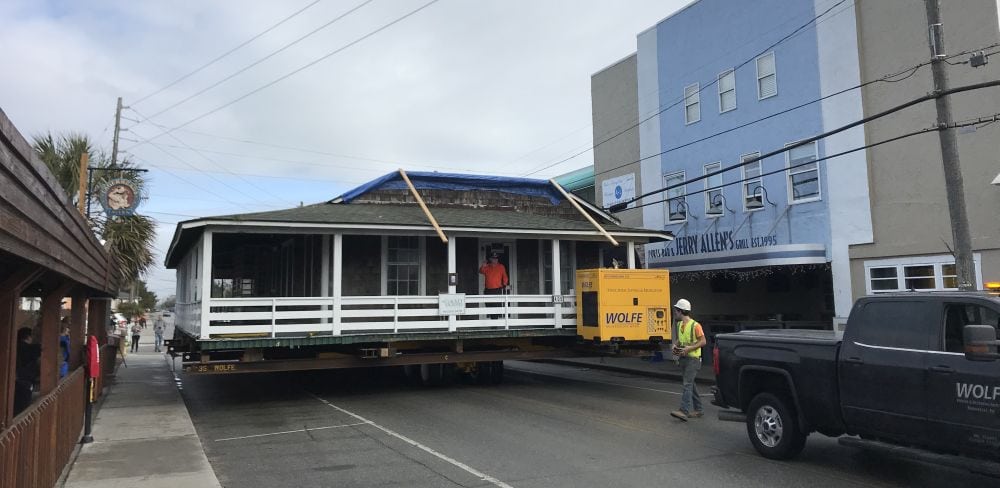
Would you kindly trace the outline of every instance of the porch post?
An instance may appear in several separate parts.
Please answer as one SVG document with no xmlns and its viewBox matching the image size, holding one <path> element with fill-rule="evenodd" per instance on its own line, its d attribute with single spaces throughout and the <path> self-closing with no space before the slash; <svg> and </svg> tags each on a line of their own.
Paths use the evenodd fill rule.
<svg viewBox="0 0 1000 488">
<path fill-rule="evenodd" d="M 338 233 L 333 235 L 333 266 L 332 289 L 333 305 L 332 334 L 336 336 L 341 334 L 341 313 L 342 273 L 343 241 L 343 234 Z"/>
<path fill-rule="evenodd" d="M 70 282 L 61 282 L 57 287 L 42 298 L 41 310 L 41 327 L 39 344 L 41 345 L 40 374 L 39 381 L 41 394 L 45 395 L 53 391 L 59 381 L 59 360 L 61 356 L 59 349 L 59 339 L 61 324 L 60 320 L 61 304 L 67 293 L 74 284 Z"/>
<path fill-rule="evenodd" d="M 635 243 L 632 241 L 628 241 L 626 248 L 627 258 L 626 260 L 628 269 L 635 269 Z"/>
<path fill-rule="evenodd" d="M 4 430 L 10 423 L 13 417 L 15 372 L 16 368 L 16 317 L 22 290 L 41 274 L 42 269 L 34 266 L 23 266 L 12 273 L 10 277 L 0 283 L 0 431 Z"/>
<path fill-rule="evenodd" d="M 201 292 L 201 304 L 200 335 L 202 339 L 209 339 L 211 332 L 210 317 L 211 293 L 212 277 L 211 279 L 213 247 L 213 231 L 209 230 L 205 230 L 202 237 L 201 268 L 199 272 L 201 283 L 195 286 L 200 286 Z"/>
<path fill-rule="evenodd" d="M 448 293 L 453 294 L 457 292 L 457 285 L 452 284 L 451 277 L 457 272 L 456 257 L 456 237 L 452 236 L 447 242 L 447 270 L 449 283 L 448 286 Z M 449 315 L 448 320 L 448 325 L 449 331 L 454 332 L 457 327 L 456 315 Z"/>
<path fill-rule="evenodd" d="M 554 238 L 552 241 L 552 296 L 554 297 L 562 295 L 561 287 L 560 270 L 561 266 L 560 259 L 560 240 Z M 557 302 L 553 297 L 553 318 L 555 328 L 562 328 L 561 303 Z"/>
<path fill-rule="evenodd" d="M 325 297 L 329 296 L 330 290 L 330 253 L 331 249 L 330 236 L 324 234 L 321 238 L 322 242 L 321 247 L 321 296 Z"/>
<path fill-rule="evenodd" d="M 71 371 L 78 367 L 81 363 L 82 353 L 84 341 L 83 340 L 86 323 L 87 305 L 87 298 L 83 293 L 77 292 L 72 295 L 72 301 L 69 343 L 69 370 Z"/>
</svg>

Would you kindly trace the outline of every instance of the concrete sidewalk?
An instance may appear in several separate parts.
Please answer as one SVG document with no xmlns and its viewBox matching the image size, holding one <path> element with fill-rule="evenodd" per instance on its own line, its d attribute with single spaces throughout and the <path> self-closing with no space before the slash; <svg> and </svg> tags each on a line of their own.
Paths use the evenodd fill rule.
<svg viewBox="0 0 1000 488">
<path fill-rule="evenodd" d="M 555 359 L 543 360 L 551 363 L 592 368 L 671 380 L 682 381 L 681 368 L 668 358 L 663 361 L 656 362 L 636 357 L 620 357 L 606 356 L 598 357 Z M 703 364 L 696 378 L 697 384 L 710 385 L 715 385 L 715 378 L 713 373 L 711 356 L 706 354 L 703 359 Z"/>
<path fill-rule="evenodd" d="M 153 351 L 153 333 L 151 324 L 143 332 L 138 352 L 127 355 L 127 366 L 121 365 L 94 421 L 93 432 L 94 442 L 82 446 L 70 469 L 63 486 L 72 488 L 157 487 L 221 487 L 208 461 L 187 410 L 176 386 L 173 373 L 164 355 Z"/>
</svg>

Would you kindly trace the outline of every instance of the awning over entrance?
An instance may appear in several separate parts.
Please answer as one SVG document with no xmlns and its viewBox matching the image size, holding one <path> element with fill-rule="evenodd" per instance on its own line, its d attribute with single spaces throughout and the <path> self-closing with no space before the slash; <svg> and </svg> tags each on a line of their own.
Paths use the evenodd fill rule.
<svg viewBox="0 0 1000 488">
<path fill-rule="evenodd" d="M 725 251 L 667 256 L 663 249 L 647 249 L 648 268 L 667 268 L 672 272 L 700 271 L 726 269 L 768 266 L 807 264 L 820 264 L 828 262 L 824 244 L 792 244 Z"/>
</svg>

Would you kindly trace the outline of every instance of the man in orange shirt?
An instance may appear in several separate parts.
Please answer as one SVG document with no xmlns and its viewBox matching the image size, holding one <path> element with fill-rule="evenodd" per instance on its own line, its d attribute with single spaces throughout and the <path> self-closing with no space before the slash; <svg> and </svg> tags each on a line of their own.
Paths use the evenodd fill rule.
<svg viewBox="0 0 1000 488">
<path fill-rule="evenodd" d="M 484 295 L 497 295 L 502 294 L 505 288 L 509 286 L 509 278 L 505 266 L 499 262 L 499 254 L 496 252 L 491 252 L 488 257 L 488 261 L 480 267 L 479 272 L 484 275 Z M 499 315 L 490 315 L 490 319 L 499 318 Z M 499 304 L 490 304 L 491 307 L 499 306 Z"/>
</svg>

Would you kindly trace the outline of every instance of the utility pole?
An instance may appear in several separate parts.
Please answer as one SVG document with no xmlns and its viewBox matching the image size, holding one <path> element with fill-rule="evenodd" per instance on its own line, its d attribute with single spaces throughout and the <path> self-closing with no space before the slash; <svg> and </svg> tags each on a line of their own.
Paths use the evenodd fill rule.
<svg viewBox="0 0 1000 488">
<path fill-rule="evenodd" d="M 114 167 L 117 162 L 120 127 L 121 113 L 123 107 L 122 102 L 122 98 L 118 96 L 117 103 L 115 121 L 115 126 L 113 140 L 112 157 L 111 166 Z"/>
<path fill-rule="evenodd" d="M 956 271 L 959 290 L 974 290 L 978 288 L 975 279 L 974 264 L 972 253 L 971 236 L 967 214 L 963 179 L 959 158 L 957 137 L 955 129 L 948 128 L 938 131 L 945 179 L 945 187 L 955 249 Z M 946 55 L 939 0 L 925 0 L 928 24 L 934 94 L 950 89 L 945 62 Z M 945 127 L 952 123 L 950 96 L 943 96 L 935 99 L 938 127 Z"/>
</svg>

